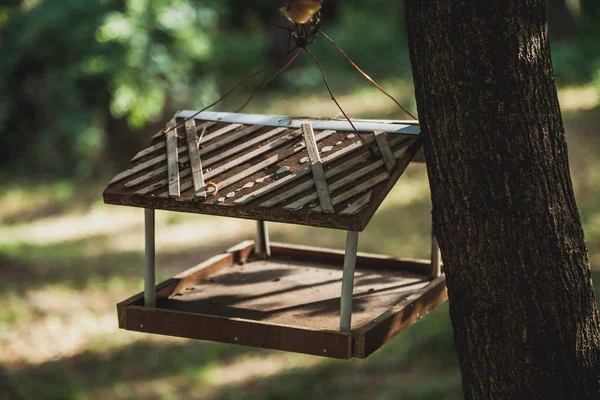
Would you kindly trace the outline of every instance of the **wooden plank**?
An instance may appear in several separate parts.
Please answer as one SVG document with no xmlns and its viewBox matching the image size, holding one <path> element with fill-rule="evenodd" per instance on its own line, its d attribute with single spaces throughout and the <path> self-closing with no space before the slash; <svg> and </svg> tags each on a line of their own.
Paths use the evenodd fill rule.
<svg viewBox="0 0 600 400">
<path fill-rule="evenodd" d="M 244 141 L 243 144 L 222 152 L 207 160 L 206 165 L 208 166 L 216 163 L 238 153 L 243 151 L 269 139 L 287 130 L 286 128 L 276 128 L 265 133 L 253 139 L 248 141 Z"/>
<path fill-rule="evenodd" d="M 404 330 L 413 324 L 437 306 L 444 302 L 447 298 L 447 293 L 445 281 L 445 274 L 430 282 L 430 284 L 419 290 L 368 324 L 356 330 L 356 336 L 354 352 L 354 356 L 358 358 L 365 358 L 371 354 Z"/>
<path fill-rule="evenodd" d="M 289 190 L 278 195 L 261 204 L 260 207 L 269 208 L 274 206 L 292 197 L 312 188 L 314 185 L 314 180 L 311 180 L 295 186 Z M 341 164 L 326 171 L 325 175 L 328 180 L 339 174 L 345 172 L 359 164 L 369 159 L 370 155 L 369 153 L 363 153 Z M 302 204 L 300 208 L 309 202 L 317 199 L 317 195 L 313 193 L 309 195 L 311 199 L 307 202 Z M 364 148 L 364 145 L 360 141 L 348 147 L 352 147 L 358 144 L 358 148 Z M 394 144 L 401 141 L 400 138 L 391 141 Z M 326 160 L 328 162 L 334 160 L 326 158 L 322 160 Z M 289 208 L 290 210 L 298 209 L 293 206 Z M 375 139 L 367 139 L 367 143 Z M 339 154 L 340 157 L 345 154 Z"/>
<path fill-rule="evenodd" d="M 260 128 L 255 127 L 251 127 L 246 130 L 241 131 L 224 140 L 218 142 L 211 146 L 208 150 L 204 149 L 200 149 L 200 156 L 204 155 L 219 148 L 224 146 L 237 138 L 242 137 Z M 166 166 L 151 171 L 125 184 L 126 187 L 134 187 L 163 174 L 163 173 L 167 171 Z M 214 137 L 212 136 L 206 138 L 206 134 L 200 142 L 201 145 Z M 188 148 L 183 146 L 178 149 L 180 153 Z M 180 162 L 187 162 L 190 158 L 182 158 Z M 195 127 L 197 132 L 202 130 L 202 128 Z M 161 162 L 167 157 L 163 155 Z M 201 124 L 203 125 L 210 126 L 210 124 Z M 132 173 L 128 176 L 134 175 Z M 207 166 L 205 162 L 205 167 Z M 155 163 L 151 165 L 157 164 Z M 163 146 L 164 148 L 164 141 Z"/>
<path fill-rule="evenodd" d="M 215 125 L 217 124 L 217 122 L 211 121 L 207 121 L 200 124 L 196 126 L 198 127 L 196 127 L 198 131 L 203 128 L 209 129 Z M 152 137 L 152 139 L 156 139 L 162 137 L 160 136 L 164 136 L 164 131 L 162 130 L 158 132 Z"/>
<path fill-rule="evenodd" d="M 383 162 L 381 159 L 358 170 L 351 174 L 346 176 L 330 185 L 330 189 L 332 192 L 358 180 L 359 179 L 383 166 Z M 317 199 L 317 193 L 312 193 L 307 195 L 284 207 L 284 209 L 296 211 Z M 319 213 L 322 208 L 319 207 Z M 340 203 L 332 203 L 335 205 Z"/>
<path fill-rule="evenodd" d="M 225 318 L 216 316 L 175 311 L 160 308 L 150 309 L 135 305 L 124 306 L 123 311 L 126 315 L 124 328 L 128 330 L 233 344 L 287 351 L 348 360 L 351 356 L 351 335 L 347 333 L 312 330 L 258 322 L 250 320 Z"/>
<path fill-rule="evenodd" d="M 166 144 L 164 141 L 162 141 L 145 149 L 137 153 L 131 160 L 133 162 L 158 150 L 165 148 Z M 196 131 L 198 132 L 203 129 L 208 129 L 216 124 L 216 122 L 206 122 L 196 126 Z M 155 139 L 164 136 L 164 131 L 160 131 L 151 138 Z"/>
<path fill-rule="evenodd" d="M 340 213 L 340 215 L 346 216 L 353 215 L 357 214 L 360 211 L 366 206 L 367 206 L 370 201 L 372 197 L 372 191 L 370 191 L 367 193 Z"/>
<path fill-rule="evenodd" d="M 284 177 L 238 199 L 233 202 L 237 205 L 244 205 L 257 199 L 287 184 L 310 174 L 312 170 L 310 166 L 303 168 L 300 170 Z M 324 165 L 352 152 L 353 152 L 363 147 L 362 142 L 358 141 L 322 159 Z M 367 143 L 373 140 L 372 138 L 368 138 Z"/>
<path fill-rule="evenodd" d="M 304 149 L 306 146 L 300 143 L 299 144 L 267 159 L 253 166 L 248 168 L 237 174 L 217 184 L 219 189 L 220 190 L 233 184 L 253 174 L 262 170 L 267 167 L 276 163 Z M 328 137 L 336 131 L 323 131 L 317 135 L 316 140 L 320 141 Z M 182 185 L 182 191 L 185 191 L 192 187 L 189 182 Z M 206 174 L 207 179 L 210 179 L 215 176 L 215 171 L 211 171 Z M 169 193 L 163 193 L 158 197 L 167 197 Z M 300 132 L 295 130 L 294 134 L 298 134 Z"/>
<path fill-rule="evenodd" d="M 169 187 L 169 197 L 180 197 L 180 192 L 179 161 L 177 147 L 177 139 L 178 141 L 177 129 L 173 129 L 176 125 L 175 118 L 169 122 L 168 127 L 169 130 L 166 136 L 167 160 L 168 183 Z"/>
<path fill-rule="evenodd" d="M 332 199 L 334 206 L 339 204 L 375 186 L 389 178 L 389 172 L 386 172 L 379 174 L 341 194 Z M 357 176 L 366 174 L 364 172 L 368 170 L 372 171 L 371 167 L 372 167 L 376 164 L 382 165 L 382 161 L 378 161 L 372 165 L 364 168 L 354 173 L 335 183 L 336 184 L 345 180 L 351 180 L 353 177 L 355 181 Z M 404 156 L 409 147 L 409 145 L 395 152 L 394 155 L 397 158 Z M 321 207 L 315 207 L 310 211 L 317 212 L 322 212 Z M 336 190 L 344 184 L 341 184 L 336 186 Z"/>
<path fill-rule="evenodd" d="M 382 156 L 387 169 L 389 171 L 393 170 L 396 164 L 396 160 L 393 154 L 388 138 L 387 134 L 383 131 L 375 131 L 374 134 L 377 145 Z"/>
<path fill-rule="evenodd" d="M 157 190 L 162 188 L 168 184 L 168 178 L 166 178 L 138 190 L 134 194 L 137 196 L 141 196 L 149 194 Z M 193 182 L 188 182 L 181 184 L 180 189 L 181 192 L 184 192 L 188 190 L 193 186 Z M 188 168 L 182 171 L 181 170 L 179 177 L 181 179 L 185 178 L 191 174 L 191 169 Z M 169 192 L 166 192 L 164 197 L 169 197 Z"/>
<path fill-rule="evenodd" d="M 243 126 L 242 124 L 230 124 L 216 131 L 211 133 L 205 138 L 207 142 L 211 140 L 215 139 L 221 136 L 237 129 Z"/>
<path fill-rule="evenodd" d="M 109 186 L 130 177 L 168 159 L 166 154 L 162 154 L 158 156 L 137 165 L 122 172 L 118 174 L 109 182 Z M 187 146 L 181 146 L 177 148 L 178 153 L 181 153 L 187 150 Z"/>
<path fill-rule="evenodd" d="M 386 172 L 379 174 L 360 184 L 339 195 L 332 199 L 334 206 L 339 204 L 383 182 L 389 178 L 389 172 Z M 318 206 L 310 210 L 313 212 L 322 212 L 321 208 L 322 207 Z"/>
<path fill-rule="evenodd" d="M 166 144 L 164 141 L 162 141 L 158 143 L 138 152 L 131 160 L 131 162 L 134 162 L 141 158 L 161 149 L 165 148 Z"/>
<path fill-rule="evenodd" d="M 344 263 L 345 252 L 341 250 L 311 246 L 300 245 L 276 242 L 271 242 L 271 250 L 273 259 L 292 259 L 300 262 L 313 263 L 321 265 L 327 264 L 338 267 Z M 357 253 L 357 264 L 360 269 L 383 269 L 408 272 L 422 275 L 425 280 L 428 276 L 430 271 L 430 260 L 404 259 L 399 259 L 391 256 L 361 252 Z"/>
<path fill-rule="evenodd" d="M 199 145 L 199 141 L 196 130 L 195 120 L 186 121 L 185 125 L 190 167 L 194 184 L 195 194 L 198 197 L 206 198 L 207 194 L 205 188 L 203 173 L 203 169 L 198 147 Z M 202 137 L 206 129 L 205 128 L 200 132 Z"/>
<path fill-rule="evenodd" d="M 257 157 L 263 154 L 271 151 L 288 143 L 293 140 L 299 135 L 300 131 L 293 131 L 290 135 L 278 139 L 270 143 L 233 160 L 215 169 L 204 174 L 205 180 L 209 180 Z M 193 183 L 184 183 L 181 187 L 181 191 L 184 192 L 192 187 Z M 161 184 L 165 184 L 163 180 L 151 185 L 153 191 L 161 187 Z M 164 197 L 167 195 L 163 193 L 158 197 Z M 189 168 L 187 168 L 181 173 L 188 172 Z M 205 167 L 209 167 L 208 162 L 205 162 Z M 139 190 L 136 194 L 141 193 Z M 199 152 L 202 156 L 202 151 Z M 219 185 L 219 190 L 222 188 Z"/>
<path fill-rule="evenodd" d="M 205 155 L 221 148 L 259 130 L 263 128 L 263 126 L 258 125 L 254 126 L 251 126 L 238 132 L 233 133 L 229 135 L 225 138 L 218 141 L 210 145 L 205 146 L 200 149 L 200 155 Z M 214 138 L 214 134 L 207 137 L 206 136 L 202 142 L 209 141 Z"/>
<path fill-rule="evenodd" d="M 301 151 L 305 148 L 305 145 L 301 144 L 285 150 L 280 153 L 269 158 L 225 180 L 218 183 L 219 189 L 227 187 L 246 178 L 247 177 L 281 161 Z M 332 135 L 336 131 L 324 131 L 319 133 L 315 139 L 316 141 L 320 141 Z"/>
<path fill-rule="evenodd" d="M 329 193 L 330 193 L 324 171 L 318 148 L 316 143 L 313 129 L 310 124 L 302 124 L 302 130 L 310 160 L 314 183 L 316 188 L 318 197 L 321 205 L 321 209 L 326 213 L 333 213 L 334 210 Z"/>
<path fill-rule="evenodd" d="M 226 250 L 226 252 L 234 255 L 234 262 L 240 264 L 244 264 L 252 254 L 255 250 L 255 240 L 246 240 Z"/>
</svg>

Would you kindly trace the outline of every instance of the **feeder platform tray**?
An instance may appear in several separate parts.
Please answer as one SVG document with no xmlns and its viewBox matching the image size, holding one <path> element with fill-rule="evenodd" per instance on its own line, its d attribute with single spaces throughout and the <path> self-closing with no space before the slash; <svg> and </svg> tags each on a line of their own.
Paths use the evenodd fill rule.
<svg viewBox="0 0 600 400">
<path fill-rule="evenodd" d="M 264 259 L 257 258 L 254 241 L 246 241 L 156 286 L 156 307 L 145 307 L 143 292 L 119 304 L 118 309 L 120 327 L 128 330 L 282 350 L 340 359 L 365 358 L 447 299 L 444 275 L 433 279 L 429 277 L 431 266 L 429 261 L 401 260 L 385 256 L 358 253 L 352 307 L 352 323 L 350 332 L 339 331 L 340 285 L 345 252 L 327 249 L 271 243 L 271 257 Z"/>
</svg>

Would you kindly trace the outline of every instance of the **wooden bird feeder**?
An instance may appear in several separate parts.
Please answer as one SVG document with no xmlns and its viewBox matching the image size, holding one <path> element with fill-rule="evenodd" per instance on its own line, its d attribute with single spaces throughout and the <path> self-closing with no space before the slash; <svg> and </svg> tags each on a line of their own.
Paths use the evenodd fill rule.
<svg viewBox="0 0 600 400">
<path fill-rule="evenodd" d="M 407 260 L 378 255 L 357 253 L 358 237 L 394 185 L 420 149 L 419 127 L 393 121 L 355 120 L 362 141 L 347 121 L 295 119 L 279 116 L 203 112 L 166 134 L 162 131 L 153 136 L 148 147 L 133 157 L 130 165 L 110 182 L 103 195 L 105 203 L 145 208 L 146 221 L 146 260 L 145 291 L 118 304 L 119 327 L 128 330 L 282 350 L 342 359 L 365 358 L 445 300 L 447 296 L 437 244 L 432 238 L 432 260 Z M 154 209 L 258 220 L 258 240 L 241 243 L 156 286 L 155 281 Z M 347 230 L 346 251 L 281 244 L 269 242 L 266 221 L 287 223 Z M 167 127 L 173 128 L 192 115 L 191 110 L 176 114 Z"/>
</svg>

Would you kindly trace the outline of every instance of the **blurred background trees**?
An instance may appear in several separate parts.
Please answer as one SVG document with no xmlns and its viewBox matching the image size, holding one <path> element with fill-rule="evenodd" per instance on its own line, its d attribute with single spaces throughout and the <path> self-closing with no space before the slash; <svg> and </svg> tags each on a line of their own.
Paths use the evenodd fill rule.
<svg viewBox="0 0 600 400">
<path fill-rule="evenodd" d="M 270 24 L 283 22 L 276 9 L 286 0 L 111 0 L 84 2 L 68 0 L 5 0 L 0 7 L 0 176 L 26 176 L 31 179 L 56 177 L 82 179 L 114 172 L 115 165 L 121 166 L 142 143 L 148 130 L 157 130 L 176 109 L 200 108 L 214 100 L 243 77 L 281 56 L 287 49 L 288 33 Z M 358 0 L 326 0 L 323 13 L 323 26 L 355 60 L 378 79 L 403 79 L 410 82 L 410 66 L 405 45 L 403 2 L 372 0 L 368 5 Z M 553 41 L 553 57 L 559 86 L 593 84 L 600 91 L 600 47 L 596 42 L 600 29 L 600 7 L 596 0 L 548 0 L 548 18 Z M 342 93 L 349 83 L 360 80 L 328 43 L 317 41 L 313 48 Z M 273 83 L 270 90 L 309 91 L 322 83 L 314 66 L 305 61 Z M 232 109 L 243 100 L 241 94 L 217 109 Z M 260 84 L 266 76 L 247 85 L 246 93 Z M 247 111 L 261 112 L 256 105 Z"/>
</svg>

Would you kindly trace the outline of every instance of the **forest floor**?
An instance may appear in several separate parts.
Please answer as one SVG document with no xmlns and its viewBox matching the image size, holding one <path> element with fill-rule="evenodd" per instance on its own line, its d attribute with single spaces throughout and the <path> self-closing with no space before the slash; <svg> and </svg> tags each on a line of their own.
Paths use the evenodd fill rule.
<svg viewBox="0 0 600 400">
<path fill-rule="evenodd" d="M 462 399 L 460 380 L 446 303 L 438 308 L 365 361 L 332 361 L 304 355 L 118 331 L 115 304 L 142 290 L 143 242 L 143 213 L 138 209 L 108 206 L 100 200 L 105 182 L 72 183 L 68 182 L 34 183 L 27 185 L 12 184 L 0 194 L 0 399 L 242 399 Z M 569 147 L 572 176 L 592 264 L 600 267 L 600 147 L 598 99 L 593 92 L 581 89 L 560 91 Z M 428 258 L 431 203 L 424 165 L 414 165 L 408 169 L 361 237 L 360 250 L 405 257 Z M 163 280 L 244 239 L 254 237 L 253 222 L 174 213 L 157 212 L 158 280 Z M 274 224 L 270 227 L 274 240 L 338 248 L 344 248 L 344 232 Z M 337 112 L 323 97 L 291 100 L 275 97 L 269 112 L 332 116 Z M 392 117 L 394 109 L 379 100 L 371 100 L 373 92 L 368 90 L 339 98 L 353 116 L 360 109 L 363 117 Z M 594 270 L 595 287 L 600 291 L 600 270 Z"/>
</svg>

